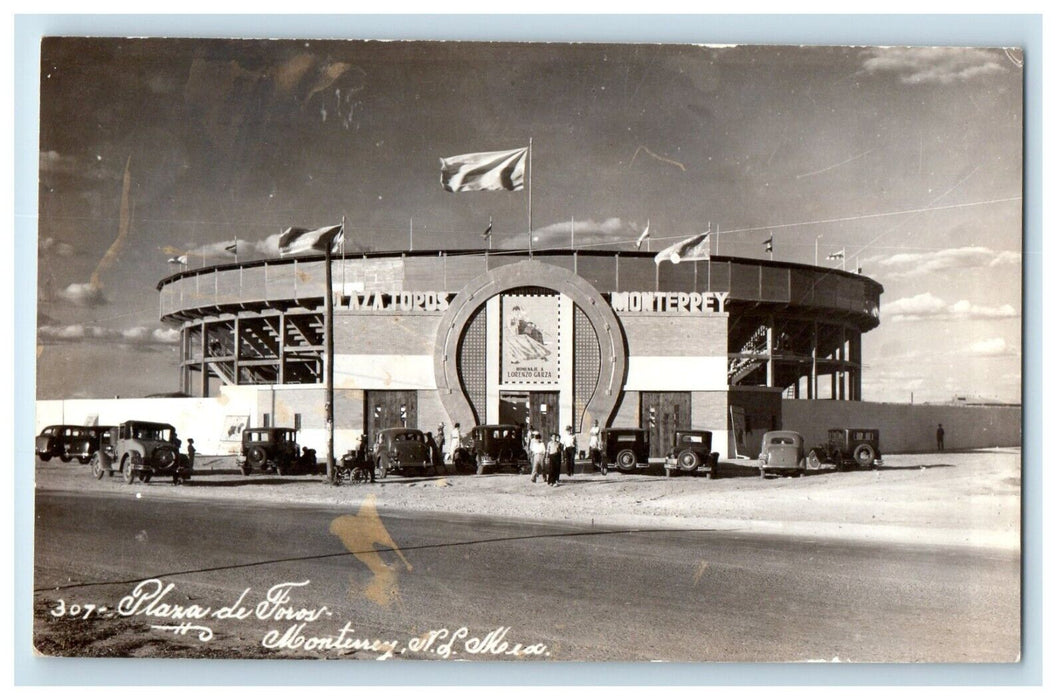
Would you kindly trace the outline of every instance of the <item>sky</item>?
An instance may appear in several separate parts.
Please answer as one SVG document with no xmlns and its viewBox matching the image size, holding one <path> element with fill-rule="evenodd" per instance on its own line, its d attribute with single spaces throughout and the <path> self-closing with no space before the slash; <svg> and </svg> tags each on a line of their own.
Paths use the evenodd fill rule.
<svg viewBox="0 0 1064 700">
<path fill-rule="evenodd" d="M 378 42 L 62 39 L 42 43 L 38 269 L 38 398 L 140 396 L 177 389 L 178 332 L 159 322 L 156 283 L 176 269 L 167 258 L 187 253 L 193 266 L 233 260 L 223 249 L 236 239 L 241 260 L 276 256 L 276 238 L 286 226 L 325 226 L 347 217 L 347 251 L 407 249 L 435 249 L 478 248 L 490 216 L 496 247 L 527 245 L 528 192 L 452 194 L 440 186 L 438 158 L 470 152 L 520 148 L 533 139 L 530 175 L 535 246 L 568 246 L 573 229 L 578 247 L 628 250 L 650 221 L 651 250 L 719 226 L 721 255 L 764 258 L 763 240 L 772 235 L 775 259 L 837 267 L 826 255 L 846 249 L 845 265 L 882 283 L 881 326 L 863 336 L 863 399 L 871 401 L 944 401 L 956 396 L 1018 403 L 1021 390 L 1023 54 L 1002 49 Z M 128 171 L 129 225 L 120 226 L 124 177 Z"/>
</svg>

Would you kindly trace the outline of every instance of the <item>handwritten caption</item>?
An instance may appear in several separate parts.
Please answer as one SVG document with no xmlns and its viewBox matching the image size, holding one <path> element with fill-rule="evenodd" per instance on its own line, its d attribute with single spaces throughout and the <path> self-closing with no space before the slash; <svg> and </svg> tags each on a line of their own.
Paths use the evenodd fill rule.
<svg viewBox="0 0 1064 700">
<path fill-rule="evenodd" d="M 88 620 L 94 618 L 139 617 L 149 621 L 151 629 L 180 636 L 193 637 L 204 643 L 215 639 L 215 621 L 252 620 L 268 623 L 269 627 L 259 642 L 264 649 L 327 653 L 371 652 L 379 661 L 406 655 L 446 659 L 468 656 L 492 657 L 545 658 L 551 655 L 544 643 L 518 643 L 509 639 L 510 627 L 500 626 L 484 634 L 476 633 L 466 626 L 433 629 L 407 639 L 383 639 L 360 635 L 353 621 L 333 622 L 334 613 L 325 605 L 307 607 L 293 601 L 293 592 L 304 590 L 311 581 L 283 582 L 272 586 L 256 601 L 250 587 L 243 590 L 233 603 L 219 607 L 174 602 L 176 585 L 155 578 L 139 582 L 114 608 L 92 603 L 68 603 L 61 598 L 49 612 L 52 617 Z"/>
</svg>

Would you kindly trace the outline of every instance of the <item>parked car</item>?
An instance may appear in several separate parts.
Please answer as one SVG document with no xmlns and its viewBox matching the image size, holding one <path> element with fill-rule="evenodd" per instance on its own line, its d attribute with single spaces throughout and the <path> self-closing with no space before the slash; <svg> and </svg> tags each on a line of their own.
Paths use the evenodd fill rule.
<svg viewBox="0 0 1064 700">
<path fill-rule="evenodd" d="M 832 463 L 842 470 L 855 466 L 867 469 L 882 462 L 882 456 L 879 445 L 879 429 L 857 428 L 833 428 L 828 431 L 828 442 L 820 446 L 810 449 L 807 459 L 811 468 L 818 468 L 823 463 Z"/>
<path fill-rule="evenodd" d="M 416 429 L 400 428 L 380 430 L 377 436 L 373 452 L 374 475 L 376 479 L 384 479 L 390 471 L 406 474 L 413 470 L 422 475 L 434 468 L 431 452 L 422 432 Z"/>
<path fill-rule="evenodd" d="M 274 471 L 279 475 L 291 474 L 297 471 L 312 472 L 316 469 L 316 456 L 313 450 L 300 450 L 295 429 L 283 427 L 244 428 L 241 437 L 241 453 L 238 458 L 237 463 L 243 475 L 248 476 L 253 470 Z"/>
<path fill-rule="evenodd" d="M 137 479 L 145 483 L 158 476 L 170 477 L 177 484 L 190 479 L 193 473 L 187 456 L 180 453 L 180 441 L 173 426 L 169 424 L 141 421 L 127 421 L 101 434 L 100 447 L 92 458 L 93 475 L 99 480 L 105 472 L 109 475 L 118 470 L 128 484 Z"/>
<path fill-rule="evenodd" d="M 601 434 L 603 455 L 600 469 L 604 476 L 610 468 L 615 468 L 623 472 L 630 472 L 640 469 L 646 469 L 649 465 L 649 430 L 640 428 L 606 428 Z"/>
<path fill-rule="evenodd" d="M 677 430 L 674 434 L 673 445 L 666 454 L 665 463 L 665 472 L 667 477 L 671 477 L 678 471 L 684 473 L 694 473 L 705 472 L 709 478 L 716 478 L 719 454 L 712 451 L 712 432 L 704 430 Z"/>
<path fill-rule="evenodd" d="M 35 453 L 43 461 L 49 461 L 55 456 L 65 462 L 69 461 L 64 448 L 64 439 L 70 438 L 69 431 L 74 430 L 80 431 L 84 426 L 60 425 L 52 425 L 44 428 L 35 440 Z"/>
<path fill-rule="evenodd" d="M 64 454 L 63 461 L 68 461 L 75 458 L 82 464 L 89 464 L 94 453 L 99 449 L 101 436 L 108 432 L 112 426 L 87 426 L 89 427 L 72 428 L 68 438 L 63 439 Z"/>
<path fill-rule="evenodd" d="M 761 477 L 765 478 L 769 473 L 780 474 L 786 473 L 801 476 L 806 468 L 804 441 L 802 435 L 794 431 L 769 431 L 763 435 L 759 458 L 759 468 Z"/>
<path fill-rule="evenodd" d="M 477 426 L 472 429 L 467 437 L 463 439 L 462 448 L 463 454 L 458 457 L 459 464 L 475 465 L 477 474 L 482 474 L 489 469 L 513 469 L 520 473 L 527 464 L 528 460 L 522 438 L 522 427 L 511 424 L 491 424 Z"/>
</svg>

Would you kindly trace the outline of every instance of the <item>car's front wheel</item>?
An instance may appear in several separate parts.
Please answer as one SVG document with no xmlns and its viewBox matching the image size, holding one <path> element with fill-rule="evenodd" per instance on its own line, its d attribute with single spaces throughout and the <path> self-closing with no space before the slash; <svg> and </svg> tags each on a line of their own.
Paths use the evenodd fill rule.
<svg viewBox="0 0 1064 700">
<path fill-rule="evenodd" d="M 47 462 L 51 460 L 52 455 L 50 454 L 44 454 L 38 453 L 38 456 L 41 461 Z"/>
<path fill-rule="evenodd" d="M 121 463 L 121 469 L 124 479 L 127 484 L 132 484 L 134 480 L 135 476 L 131 458 L 130 458 L 128 454 L 123 456 Z"/>
<path fill-rule="evenodd" d="M 807 468 L 818 470 L 822 465 L 822 463 L 818 451 L 815 449 L 811 449 L 808 454 L 806 460 Z"/>
<path fill-rule="evenodd" d="M 71 457 L 67 455 L 62 455 L 59 457 L 61 461 L 65 463 L 69 463 L 71 461 Z"/>
<path fill-rule="evenodd" d="M 691 471 L 697 468 L 699 460 L 697 455 L 692 450 L 684 450 L 678 456 L 677 461 L 680 468 L 684 471 Z"/>
<path fill-rule="evenodd" d="M 100 459 L 99 453 L 95 453 L 92 457 L 90 461 L 93 476 L 98 480 L 102 479 L 104 472 Z"/>
<path fill-rule="evenodd" d="M 861 443 L 854 449 L 853 456 L 854 461 L 862 468 L 868 468 L 873 465 L 875 457 L 875 451 L 868 443 Z"/>
</svg>

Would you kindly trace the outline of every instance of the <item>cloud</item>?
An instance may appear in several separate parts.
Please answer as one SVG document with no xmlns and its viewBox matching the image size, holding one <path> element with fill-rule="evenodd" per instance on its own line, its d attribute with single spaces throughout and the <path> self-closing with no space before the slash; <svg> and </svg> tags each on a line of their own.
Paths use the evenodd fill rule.
<svg viewBox="0 0 1064 700">
<path fill-rule="evenodd" d="M 1001 337 L 997 337 L 975 342 L 967 348 L 971 354 L 982 357 L 1012 357 L 1018 354 L 1014 348 L 1010 348 L 1005 340 Z"/>
<path fill-rule="evenodd" d="M 58 297 L 75 305 L 81 307 L 89 307 L 105 305 L 109 302 L 100 287 L 91 283 L 73 283 L 57 293 Z"/>
<path fill-rule="evenodd" d="M 929 293 L 924 293 L 914 296 L 897 300 L 881 306 L 881 316 L 897 322 L 905 322 L 929 320 L 989 320 L 1019 317 L 1017 311 L 1007 303 L 996 307 L 973 304 L 967 300 L 961 300 L 949 305 L 943 300 Z"/>
<path fill-rule="evenodd" d="M 539 249 L 563 247 L 568 248 L 574 238 L 578 248 L 614 245 L 621 243 L 632 245 L 644 227 L 632 222 L 627 222 L 615 217 L 599 221 L 592 220 L 578 221 L 563 221 L 535 229 L 532 233 L 534 247 Z M 499 248 L 527 246 L 528 233 L 495 236 Z"/>
<path fill-rule="evenodd" d="M 70 257 L 74 255 L 76 251 L 73 245 L 65 242 L 59 241 L 51 237 L 47 237 L 38 239 L 38 255 L 50 254 L 62 257 Z"/>
<path fill-rule="evenodd" d="M 863 69 L 870 73 L 880 72 L 896 74 L 901 83 L 914 85 L 927 84 L 940 85 L 964 82 L 1000 73 L 1005 72 L 1007 57 L 1001 52 L 996 50 L 954 47 L 914 47 L 910 48 L 876 48 L 869 51 L 869 56 L 863 63 Z"/>
<path fill-rule="evenodd" d="M 180 341 L 180 331 L 172 328 L 161 328 L 151 329 L 139 326 L 123 329 L 107 328 L 90 324 L 72 324 L 67 326 L 55 325 L 41 325 L 38 329 L 38 338 L 41 343 L 46 344 L 85 342 L 115 343 L 126 347 L 137 348 L 148 348 L 160 346 L 172 346 Z"/>
<path fill-rule="evenodd" d="M 919 253 L 904 253 L 881 258 L 875 257 L 868 260 L 866 265 L 874 265 L 884 270 L 887 277 L 911 277 L 936 272 L 954 270 L 1018 265 L 1022 260 L 1021 254 L 1013 251 L 995 251 L 985 247 L 970 246 Z"/>
</svg>

